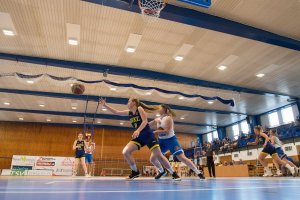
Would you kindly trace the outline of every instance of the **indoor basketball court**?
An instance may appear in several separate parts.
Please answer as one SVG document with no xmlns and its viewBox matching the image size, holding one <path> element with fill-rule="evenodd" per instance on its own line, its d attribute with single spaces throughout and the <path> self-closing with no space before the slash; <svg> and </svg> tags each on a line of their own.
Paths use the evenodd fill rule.
<svg viewBox="0 0 300 200">
<path fill-rule="evenodd" d="M 300 124 L 300 22 L 300 0 L 281 1 L 277 0 L 107 0 L 0 0 L 0 138 L 2 145 L 0 153 L 0 199 L 8 200 L 27 199 L 174 199 L 286 199 L 299 198 Z"/>
</svg>

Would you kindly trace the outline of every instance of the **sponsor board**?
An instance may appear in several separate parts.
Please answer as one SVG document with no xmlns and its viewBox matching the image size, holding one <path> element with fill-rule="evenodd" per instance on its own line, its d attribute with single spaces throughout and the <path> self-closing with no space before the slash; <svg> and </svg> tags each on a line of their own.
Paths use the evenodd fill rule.
<svg viewBox="0 0 300 200">
<path fill-rule="evenodd" d="M 13 165 L 11 168 L 11 169 L 18 170 L 31 170 L 34 168 L 31 166 L 17 166 Z"/>
<path fill-rule="evenodd" d="M 53 169 L 55 167 L 56 163 L 56 158 L 54 157 L 47 157 L 41 156 L 43 157 L 37 157 L 35 165 L 35 169 Z"/>
<path fill-rule="evenodd" d="M 73 173 L 72 167 L 71 169 L 65 168 L 66 169 L 60 168 L 56 169 L 54 172 L 53 170 L 53 175 L 56 176 L 71 176 Z"/>
<path fill-rule="evenodd" d="M 72 170 L 75 160 L 75 158 L 71 157 L 62 157 L 42 156 L 24 156 L 14 155 L 11 167 L 13 169 L 34 170 L 46 170 L 50 171 L 55 175 L 72 175 Z M 32 172 L 30 173 L 34 173 L 36 172 Z"/>
<path fill-rule="evenodd" d="M 52 171 L 46 170 L 26 170 L 10 169 L 3 169 L 1 173 L 1 176 L 52 176 Z"/>
<path fill-rule="evenodd" d="M 28 170 L 23 170 L 13 169 L 12 171 L 11 169 L 11 174 L 9 175 L 14 176 L 27 176 L 28 172 Z"/>
<path fill-rule="evenodd" d="M 32 168 L 35 164 L 35 158 L 36 158 L 35 156 L 31 156 L 17 155 L 13 155 L 12 162 L 12 166 L 32 166 Z"/>
<path fill-rule="evenodd" d="M 3 169 L 1 172 L 1 176 L 10 176 L 11 174 L 11 169 Z"/>
<path fill-rule="evenodd" d="M 28 170 L 28 171 L 27 175 L 30 176 L 52 176 L 52 171 L 50 170 Z"/>
</svg>

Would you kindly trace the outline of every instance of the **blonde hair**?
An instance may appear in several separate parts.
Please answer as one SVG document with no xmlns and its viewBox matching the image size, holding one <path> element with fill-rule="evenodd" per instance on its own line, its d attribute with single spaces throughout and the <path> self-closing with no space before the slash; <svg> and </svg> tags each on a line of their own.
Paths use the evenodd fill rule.
<svg viewBox="0 0 300 200">
<path fill-rule="evenodd" d="M 176 117 L 176 116 L 175 112 L 171 109 L 169 105 L 163 104 L 159 105 L 164 109 L 166 110 L 166 114 L 169 116 Z"/>
<path fill-rule="evenodd" d="M 159 110 L 159 107 L 157 106 L 153 106 L 147 105 L 139 100 L 140 99 L 135 98 L 131 98 L 131 99 L 134 103 L 135 101 L 136 107 L 140 107 L 139 106 L 143 108 L 146 112 L 149 112 Z"/>
<path fill-rule="evenodd" d="M 261 125 L 258 125 L 254 127 L 254 129 L 260 132 L 264 130 L 263 129 Z"/>
</svg>

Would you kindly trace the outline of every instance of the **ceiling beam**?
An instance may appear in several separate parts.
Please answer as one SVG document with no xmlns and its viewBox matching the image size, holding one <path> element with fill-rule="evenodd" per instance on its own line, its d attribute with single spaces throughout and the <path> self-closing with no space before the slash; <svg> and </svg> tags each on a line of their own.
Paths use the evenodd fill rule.
<svg viewBox="0 0 300 200">
<path fill-rule="evenodd" d="M 87 71 L 100 73 L 107 72 L 110 74 L 130 77 L 134 77 L 146 79 L 163 81 L 175 83 L 185 84 L 195 86 L 210 88 L 218 89 L 237 92 L 247 93 L 259 95 L 278 96 L 283 96 L 293 98 L 298 98 L 282 93 L 275 92 L 269 91 L 265 91 L 237 86 L 214 82 L 186 77 L 154 71 L 126 67 L 101 64 L 88 63 L 73 61 L 69 61 L 47 58 L 29 56 L 12 54 L 6 53 L 0 53 L 0 59 L 21 62 L 41 65 L 41 67 L 53 66 L 55 67 L 71 69 Z"/>
<path fill-rule="evenodd" d="M 300 51 L 300 41 L 283 36 L 260 29 L 240 23 L 219 17 L 204 13 L 198 11 L 169 4 L 168 4 L 160 14 L 160 18 L 171 21 L 206 29 L 233 35 L 273 45 L 295 50 Z M 84 1 L 97 4 L 115 8 L 137 13 L 141 12 L 138 5 L 137 0 L 135 0 L 131 6 L 122 2 L 115 0 L 82 0 Z"/>
<path fill-rule="evenodd" d="M 127 121 L 129 120 L 128 116 L 121 116 L 110 114 L 98 114 L 88 113 L 68 112 L 55 111 L 41 110 L 35 110 L 25 109 L 5 108 L 0 108 L 1 111 L 14 112 L 22 113 L 39 114 L 52 115 L 61 116 L 76 117 L 80 117 L 84 118 L 85 116 L 88 118 L 94 118 L 95 115 L 95 119 L 103 119 L 118 120 Z M 178 122 L 174 121 L 175 124 L 178 125 L 184 125 L 195 126 L 199 127 L 208 126 L 214 127 L 217 125 L 207 124 L 199 124 L 184 122 Z M 149 119 L 152 120 L 154 119 Z"/>
<path fill-rule="evenodd" d="M 12 89 L 0 88 L 0 93 L 18 94 L 36 96 L 49 97 L 53 98 L 70 99 L 86 101 L 87 99 L 90 101 L 98 101 L 100 96 L 96 96 L 90 95 L 88 97 L 85 95 L 79 95 L 63 93 L 57 93 L 40 91 L 36 91 L 22 90 Z M 244 113 L 235 112 L 231 111 L 227 111 L 211 109 L 205 109 L 193 107 L 184 106 L 169 104 L 169 105 L 172 109 L 179 110 L 195 112 L 215 113 L 218 114 L 228 114 L 247 115 Z M 104 97 L 106 98 L 108 103 L 119 104 L 127 104 L 128 100 L 127 98 L 115 97 Z M 147 101 L 141 100 L 145 103 L 151 105 L 158 105 L 163 103 L 161 102 L 157 102 Z"/>
</svg>

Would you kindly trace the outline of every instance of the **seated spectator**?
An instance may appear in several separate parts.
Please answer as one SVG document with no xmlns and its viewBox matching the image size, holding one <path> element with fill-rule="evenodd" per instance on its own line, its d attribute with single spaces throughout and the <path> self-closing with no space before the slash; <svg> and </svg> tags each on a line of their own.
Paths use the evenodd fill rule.
<svg viewBox="0 0 300 200">
<path fill-rule="evenodd" d="M 239 161 L 239 165 L 244 165 L 243 161 L 242 160 L 241 158 Z"/>
</svg>

